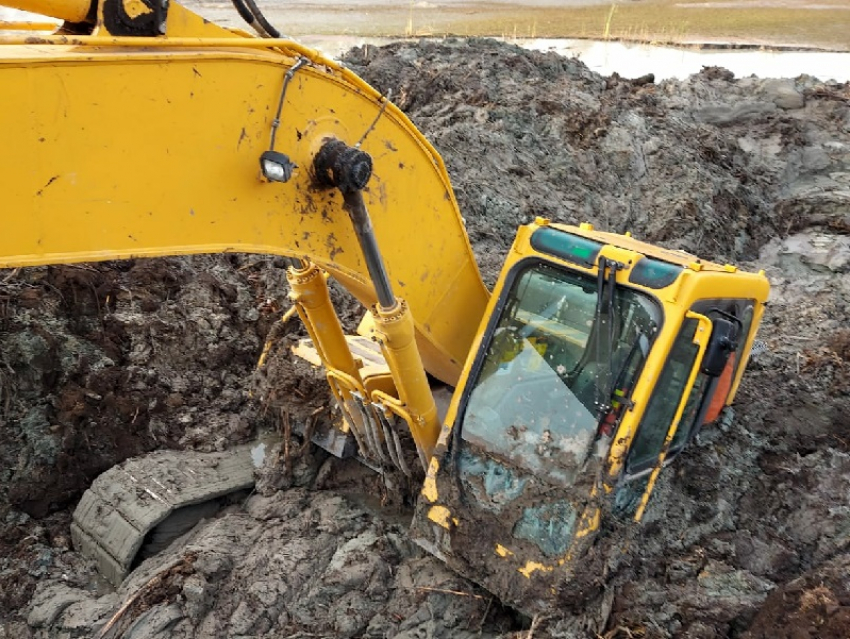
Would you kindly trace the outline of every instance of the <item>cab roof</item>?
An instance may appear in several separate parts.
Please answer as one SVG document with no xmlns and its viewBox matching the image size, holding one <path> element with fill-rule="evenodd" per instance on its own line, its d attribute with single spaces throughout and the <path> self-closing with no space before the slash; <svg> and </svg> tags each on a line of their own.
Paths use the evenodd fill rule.
<svg viewBox="0 0 850 639">
<path fill-rule="evenodd" d="M 598 231 L 590 224 L 586 223 L 576 226 L 556 223 L 546 224 L 558 230 L 573 234 L 603 244 L 611 245 L 686 268 L 692 268 L 697 265 L 693 270 L 703 270 L 727 272 L 738 270 L 733 265 L 723 265 L 701 258 L 682 250 L 667 249 L 636 239 L 630 235 Z"/>
</svg>

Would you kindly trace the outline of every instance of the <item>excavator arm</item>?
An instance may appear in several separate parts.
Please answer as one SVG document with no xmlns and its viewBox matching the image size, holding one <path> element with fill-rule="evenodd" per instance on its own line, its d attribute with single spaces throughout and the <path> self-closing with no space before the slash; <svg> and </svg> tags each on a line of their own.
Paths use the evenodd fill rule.
<svg viewBox="0 0 850 639">
<path fill-rule="evenodd" d="M 282 255 L 310 261 L 328 272 L 368 308 L 378 299 L 340 191 L 317 182 L 313 159 L 330 138 L 369 153 L 374 167 L 363 196 L 392 288 L 409 306 L 425 370 L 441 380 L 455 384 L 488 300 L 442 160 L 427 141 L 395 106 L 344 67 L 290 41 L 256 38 L 207 23 L 173 2 L 168 10 L 167 37 L 114 37 L 100 20 L 91 35 L 8 36 L 0 40 L 0 78 L 6 95 L 0 114 L 5 143 L 0 162 L 4 191 L 4 231 L 0 236 L 0 267 L 7 267 L 200 253 L 246 252 Z M 270 182 L 261 176 L 260 157 L 269 149 L 285 155 L 293 165 L 288 182 Z M 16 7 L 48 11 L 61 18 L 79 17 L 80 7 L 55 0 L 35 5 L 18 0 Z"/>
<path fill-rule="evenodd" d="M 0 157 L 4 231 L 0 235 L 0 268 L 206 253 L 262 253 L 292 258 L 287 274 L 292 300 L 313 341 L 307 348 L 323 363 L 330 386 L 345 417 L 322 444 L 336 454 L 347 454 L 352 437 L 362 459 L 373 466 L 410 472 L 397 427 L 406 423 L 423 467 L 430 461 L 441 427 L 426 373 L 451 385 L 457 384 L 488 300 L 443 163 L 434 149 L 395 106 L 347 69 L 289 40 L 257 37 L 217 27 L 169 0 L 8 0 L 10 5 L 66 21 L 57 34 L 0 35 L 0 82 L 5 90 L 0 116 L 5 145 Z M 129 571 L 146 536 L 167 518 L 204 500 L 242 488 L 251 474 L 249 455 L 236 451 L 221 477 L 199 487 L 179 482 L 181 464 L 199 463 L 196 474 L 217 460 L 166 461 L 176 473 L 171 498 L 153 509 L 129 499 L 114 499 L 120 488 L 132 495 L 147 484 L 144 473 L 116 470 L 87 492 L 76 511 L 72 531 L 76 546 L 97 560 L 102 572 L 117 585 Z M 344 335 L 329 298 L 325 274 L 331 275 L 369 309 L 370 341 Z"/>
</svg>

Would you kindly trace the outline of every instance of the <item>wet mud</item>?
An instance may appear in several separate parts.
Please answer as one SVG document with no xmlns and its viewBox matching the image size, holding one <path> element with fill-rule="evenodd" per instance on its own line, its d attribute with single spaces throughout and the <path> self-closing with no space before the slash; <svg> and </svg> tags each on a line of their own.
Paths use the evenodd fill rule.
<svg viewBox="0 0 850 639">
<path fill-rule="evenodd" d="M 517 226 L 539 215 L 563 222 L 587 222 L 718 260 L 766 271 L 773 288 L 757 351 L 736 400 L 734 421 L 705 428 L 694 445 L 663 473 L 641 526 L 609 517 L 576 578 L 559 593 L 564 605 L 547 618 L 524 619 L 408 541 L 409 502 L 391 499 L 398 490 L 355 462 L 334 461 L 293 439 L 269 456 L 255 493 L 200 524 L 165 552 L 144 561 L 115 592 L 97 579 L 92 566 L 70 547 L 69 512 L 95 475 L 127 457 L 158 448 L 220 450 L 292 424 L 335 418 L 321 380 L 281 357 L 285 344 L 303 334 L 297 322 L 282 326 L 279 318 L 288 305 L 282 264 L 272 259 L 242 256 L 201 257 L 4 271 L 0 278 L 0 637 L 493 637 L 497 636 L 758 638 L 847 636 L 850 463 L 850 87 L 805 76 L 786 81 L 736 77 L 712 67 L 682 82 L 597 76 L 577 61 L 484 40 L 409 43 L 351 51 L 346 63 L 373 85 L 393 96 L 445 158 L 484 278 L 492 285 Z M 355 304 L 338 290 L 334 295 L 349 331 L 359 318 Z M 280 338 L 264 373 L 254 366 L 270 330 Z"/>
</svg>

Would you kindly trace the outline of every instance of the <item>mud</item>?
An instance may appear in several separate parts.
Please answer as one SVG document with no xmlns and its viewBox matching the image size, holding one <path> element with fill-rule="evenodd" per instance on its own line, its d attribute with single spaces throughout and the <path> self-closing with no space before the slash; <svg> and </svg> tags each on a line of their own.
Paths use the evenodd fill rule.
<svg viewBox="0 0 850 639">
<path fill-rule="evenodd" d="M 244 381 L 250 377 L 262 337 L 279 314 L 265 300 L 282 297 L 282 284 L 263 258 L 212 258 L 207 257 L 31 269 L 3 273 L 0 295 L 0 408 L 0 450 L 4 490 L 0 502 L 0 548 L 0 608 L 8 616 L 30 598 L 36 581 L 54 570 L 81 574 L 80 558 L 69 552 L 69 510 L 96 476 L 123 459 L 156 448 L 188 447 L 212 451 L 243 440 L 256 426 L 256 415 L 243 414 L 249 395 Z"/>
<path fill-rule="evenodd" d="M 845 637 L 848 605 L 846 578 L 850 532 L 850 334 L 847 329 L 850 289 L 850 87 L 803 76 L 790 82 L 737 77 L 713 67 L 685 81 L 632 81 L 596 75 L 576 61 L 483 40 L 411 43 L 351 51 L 346 63 L 400 104 L 444 156 L 485 280 L 492 285 L 517 225 L 540 215 L 567 222 L 586 221 L 710 258 L 765 269 L 773 287 L 760 347 L 737 397 L 735 421 L 707 428 L 661 479 L 640 527 L 610 519 L 583 566 L 582 592 L 563 591 L 565 606 L 550 618 L 525 621 L 412 545 L 406 538 L 407 504 L 390 504 L 394 490 L 355 463 L 330 461 L 294 440 L 275 454 L 257 493 L 198 526 L 169 550 L 143 562 L 115 593 L 97 581 L 92 568 L 69 547 L 69 510 L 95 475 L 125 457 L 161 447 L 214 450 L 252 439 L 263 429 L 283 430 L 285 413 L 295 424 L 328 407 L 319 380 L 281 360 L 282 345 L 301 328 L 277 323 L 286 304 L 283 270 L 270 258 L 223 256 L 35 269 L 0 273 L 0 483 L 0 637 L 210 637 L 217 636 L 446 637 L 523 635 L 573 637 Z M 265 373 L 253 377 L 254 364 L 271 326 L 283 337 Z M 349 331 L 357 319 L 352 303 L 337 293 Z"/>
</svg>

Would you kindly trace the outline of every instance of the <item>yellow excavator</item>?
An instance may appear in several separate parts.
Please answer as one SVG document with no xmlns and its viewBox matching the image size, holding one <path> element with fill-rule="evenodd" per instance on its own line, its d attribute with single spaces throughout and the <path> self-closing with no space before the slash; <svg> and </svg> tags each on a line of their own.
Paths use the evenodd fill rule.
<svg viewBox="0 0 850 639">
<path fill-rule="evenodd" d="M 736 395 L 770 289 L 766 277 L 583 225 L 571 227 L 540 218 L 519 228 L 492 293 L 482 282 L 441 156 L 398 108 L 345 67 L 278 35 L 251 0 L 235 0 L 236 8 L 263 37 L 217 26 L 170 0 L 2 0 L 2 4 L 64 21 L 51 33 L 41 23 L 10 23 L 0 41 L 0 128 L 5 134 L 0 163 L 4 231 L 0 236 L 0 268 L 203 253 L 259 253 L 286 256 L 292 301 L 311 338 L 296 350 L 322 365 L 343 417 L 326 446 L 338 454 L 354 454 L 377 468 L 424 476 L 411 533 L 419 544 L 511 605 L 529 614 L 548 608 L 596 534 L 613 517 L 641 519 L 660 472 Z M 337 281 L 368 309 L 356 336 L 345 335 L 329 298 L 327 276 Z M 438 384 L 452 391 L 447 411 L 440 415 L 432 388 Z"/>
</svg>

